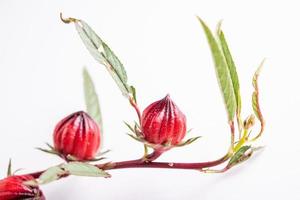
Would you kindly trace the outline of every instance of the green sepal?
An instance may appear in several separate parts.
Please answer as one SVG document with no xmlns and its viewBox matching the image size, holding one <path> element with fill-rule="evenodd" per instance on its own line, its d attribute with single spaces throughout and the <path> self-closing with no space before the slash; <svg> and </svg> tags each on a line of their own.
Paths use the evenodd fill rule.
<svg viewBox="0 0 300 200">
<path fill-rule="evenodd" d="M 133 127 L 128 123 L 124 121 L 123 120 L 124 123 L 127 127 L 132 133 L 135 133 L 135 131 Z"/>
<path fill-rule="evenodd" d="M 12 175 L 12 161 L 10 157 L 9 162 L 7 169 L 7 177 Z"/>
<path fill-rule="evenodd" d="M 182 142 L 174 146 L 177 147 L 181 147 L 191 144 L 203 136 L 198 136 L 196 137 L 190 138 L 185 141 Z"/>
<path fill-rule="evenodd" d="M 61 157 L 60 153 L 59 152 L 55 150 L 55 148 L 48 143 L 45 143 L 49 149 L 42 148 L 38 147 L 34 148 L 40 151 L 54 155 L 56 155 L 60 157 Z"/>
</svg>

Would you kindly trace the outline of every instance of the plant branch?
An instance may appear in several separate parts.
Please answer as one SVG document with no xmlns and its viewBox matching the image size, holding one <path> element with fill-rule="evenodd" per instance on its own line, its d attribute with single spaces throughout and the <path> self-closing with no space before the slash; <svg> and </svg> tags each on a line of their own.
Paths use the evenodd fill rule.
<svg viewBox="0 0 300 200">
<path fill-rule="evenodd" d="M 141 159 L 126 161 L 111 163 L 109 165 L 105 164 L 101 164 L 96 166 L 104 170 L 120 169 L 129 168 L 157 168 L 176 169 L 197 170 L 202 170 L 200 169 L 216 166 L 223 163 L 227 160 L 229 159 L 229 157 L 227 153 L 226 155 L 217 160 L 205 162 L 191 163 L 170 162 L 145 162 Z"/>
<path fill-rule="evenodd" d="M 117 162 L 112 162 L 101 164 L 94 165 L 100 169 L 105 170 L 121 169 L 130 168 L 155 168 L 176 169 L 197 170 L 199 170 L 206 168 L 216 166 L 221 164 L 228 160 L 231 156 L 228 154 L 216 160 L 205 162 L 188 163 L 174 162 L 155 162 L 151 161 L 154 160 L 158 158 L 163 152 L 159 151 L 154 151 L 153 153 L 148 155 L 146 161 L 144 158 L 133 160 Z M 45 170 L 44 171 L 40 171 L 31 173 L 25 175 L 30 175 L 37 179 Z M 67 177 L 68 175 L 64 176 L 62 177 Z"/>
</svg>

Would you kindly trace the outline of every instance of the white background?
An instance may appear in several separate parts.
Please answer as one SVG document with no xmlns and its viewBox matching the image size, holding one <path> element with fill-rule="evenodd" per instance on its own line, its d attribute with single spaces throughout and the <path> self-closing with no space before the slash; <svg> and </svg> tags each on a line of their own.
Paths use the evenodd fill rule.
<svg viewBox="0 0 300 200">
<path fill-rule="evenodd" d="M 84 108 L 81 72 L 84 65 L 88 67 L 95 81 L 102 107 L 105 128 L 104 149 L 111 149 L 109 160 L 121 160 L 137 158 L 142 155 L 142 146 L 127 136 L 123 120 L 130 122 L 136 119 L 133 110 L 121 95 L 113 81 L 104 68 L 91 57 L 81 42 L 73 26 L 63 24 L 59 19 L 59 11 L 66 15 L 86 20 L 110 46 L 122 61 L 127 71 L 130 83 L 136 85 L 140 107 L 145 108 L 150 103 L 163 97 L 167 92 L 187 116 L 189 127 L 194 129 L 189 136 L 203 135 L 202 139 L 187 147 L 170 151 L 161 157 L 160 161 L 205 161 L 218 158 L 226 152 L 229 144 L 229 133 L 226 121 L 226 114 L 216 80 L 209 48 L 201 27 L 195 16 L 200 15 L 213 30 L 219 20 L 223 19 L 223 28 L 235 59 L 240 78 L 244 117 L 251 113 L 251 77 L 261 60 L 266 56 L 267 60 L 259 81 L 261 89 L 261 103 L 267 123 L 265 134 L 259 144 L 266 145 L 265 150 L 244 164 L 239 166 L 224 174 L 202 174 L 196 171 L 151 169 L 131 169 L 111 171 L 112 179 L 71 177 L 42 187 L 48 199 L 78 200 L 83 199 L 95 200 L 128 199 L 133 200 L 178 199 L 233 199 L 300 199 L 299 186 L 300 171 L 299 162 L 300 145 L 299 126 L 300 97 L 299 92 L 299 59 L 300 31 L 299 24 L 300 12 L 296 1 L 264 1 L 260 0 L 244 1 L 202 1 L 198 0 L 172 1 L 115 1 L 23 1 L 1 0 L 0 5 L 0 159 L 1 178 L 5 176 L 8 160 L 12 157 L 14 169 L 23 168 L 23 173 L 40 170 L 59 163 L 61 159 L 36 151 L 33 147 L 44 146 L 44 142 L 52 143 L 52 134 L 55 124 L 66 115 Z"/>
</svg>

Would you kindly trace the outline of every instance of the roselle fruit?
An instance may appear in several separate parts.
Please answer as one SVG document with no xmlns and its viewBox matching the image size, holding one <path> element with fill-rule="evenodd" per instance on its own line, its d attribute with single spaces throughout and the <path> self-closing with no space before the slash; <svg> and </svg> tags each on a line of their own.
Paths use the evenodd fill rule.
<svg viewBox="0 0 300 200">
<path fill-rule="evenodd" d="M 69 156 L 81 161 L 90 160 L 94 158 L 100 146 L 100 129 L 98 125 L 88 114 L 83 111 L 79 111 L 72 114 L 68 116 L 63 119 L 56 125 L 53 136 L 54 140 L 54 149 L 66 158 Z"/>
<path fill-rule="evenodd" d="M 184 137 L 186 133 L 186 118 L 185 116 L 171 99 L 168 94 L 166 97 L 149 105 L 143 112 L 142 117 L 141 124 L 142 134 L 145 140 L 150 143 L 154 144 L 167 145 L 165 144 L 172 145 L 176 145 L 180 143 Z"/>
<path fill-rule="evenodd" d="M 22 199 L 35 200 L 45 200 L 45 198 L 41 190 L 36 186 L 29 186 L 25 184 L 24 183 L 24 182 L 33 180 L 34 178 L 31 176 L 28 175 L 24 176 L 10 176 L 4 179 L 0 180 L 0 199 L 3 200 L 18 200 Z"/>
</svg>

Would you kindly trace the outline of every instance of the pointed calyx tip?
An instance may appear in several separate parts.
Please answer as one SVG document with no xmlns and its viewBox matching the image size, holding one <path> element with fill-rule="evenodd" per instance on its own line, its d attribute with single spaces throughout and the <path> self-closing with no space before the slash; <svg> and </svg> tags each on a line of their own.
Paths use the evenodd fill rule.
<svg viewBox="0 0 300 200">
<path fill-rule="evenodd" d="M 61 21 L 65 23 L 66 24 L 68 24 L 74 22 L 75 23 L 79 21 L 78 19 L 70 17 L 68 18 L 64 18 L 62 13 L 61 11 L 60 16 Z"/>
<path fill-rule="evenodd" d="M 164 99 L 168 100 L 172 99 L 170 97 L 170 94 L 167 94 Z"/>
</svg>

